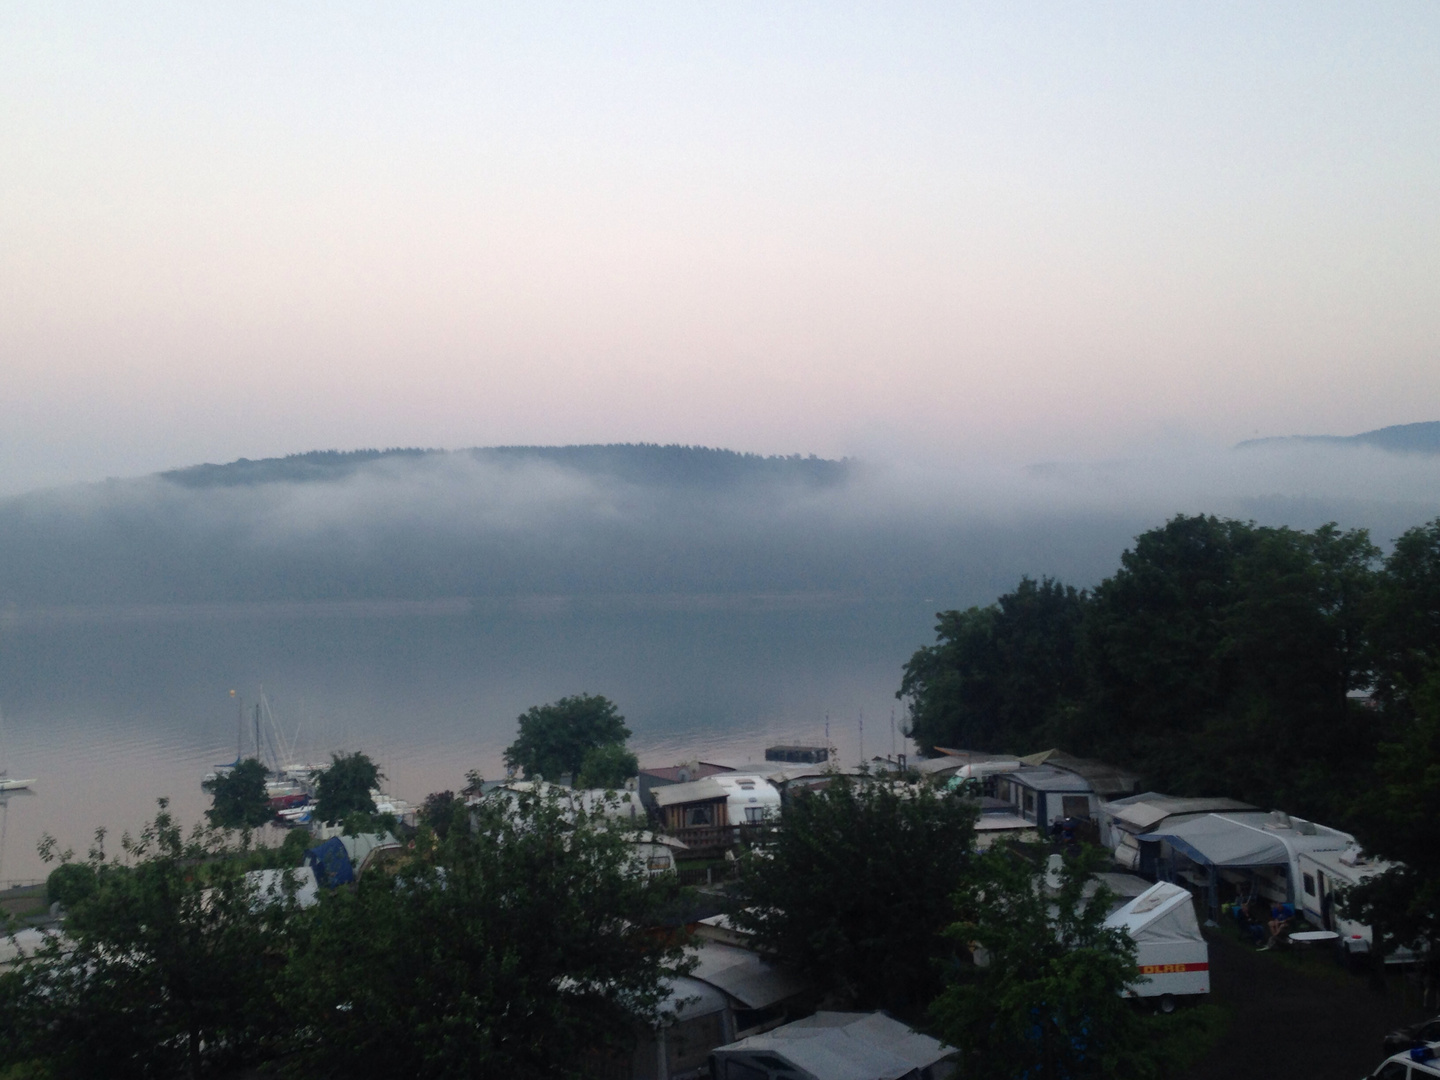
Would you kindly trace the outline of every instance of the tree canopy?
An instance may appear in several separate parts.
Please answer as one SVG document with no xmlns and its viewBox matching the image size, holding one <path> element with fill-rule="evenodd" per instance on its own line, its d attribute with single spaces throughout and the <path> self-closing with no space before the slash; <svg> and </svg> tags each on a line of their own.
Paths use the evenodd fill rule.
<svg viewBox="0 0 1440 1080">
<path fill-rule="evenodd" d="M 587 754 L 610 747 L 622 747 L 631 733 L 614 703 L 599 695 L 581 694 L 563 698 L 553 703 L 532 707 L 518 718 L 518 737 L 503 753 L 507 766 L 522 770 L 527 777 L 558 781 L 562 776 L 579 777 L 586 764 Z M 613 775 L 620 759 L 612 754 L 607 758 L 594 759 L 591 769 L 607 777 Z"/>
<path fill-rule="evenodd" d="M 355 814 L 373 815 L 377 807 L 371 793 L 384 777 L 375 762 L 362 752 L 346 754 L 332 754 L 332 763 L 318 774 L 315 815 L 318 820 L 331 824 L 343 821 Z"/>
<path fill-rule="evenodd" d="M 1383 730 L 1350 694 L 1371 684 L 1372 600 L 1392 571 L 1363 530 L 1344 532 L 1330 524 L 1309 532 L 1200 516 L 1179 517 L 1138 536 L 1116 573 L 1088 592 L 1028 578 L 989 607 L 938 613 L 937 642 L 917 651 L 906 666 L 899 693 L 908 703 L 910 732 L 924 750 L 940 745 L 1023 754 L 1054 745 L 1135 769 L 1153 786 L 1179 794 L 1226 794 L 1258 803 L 1285 803 L 1299 813 L 1343 815 L 1345 798 L 1332 782 L 1336 771 L 1373 752 Z"/>
<path fill-rule="evenodd" d="M 269 804 L 266 787 L 268 772 L 263 763 L 254 757 L 239 762 L 231 769 L 202 784 L 203 789 L 212 796 L 212 807 L 205 812 L 211 824 L 217 828 L 236 829 L 253 828 L 263 825 L 274 816 Z"/>
<path fill-rule="evenodd" d="M 213 827 L 183 835 L 163 799 L 154 821 L 107 858 L 102 830 L 88 860 L 63 864 L 84 867 L 85 884 L 71 895 L 65 933 L 0 977 L 0 1073 L 77 1079 L 228 1075 L 268 1062 L 286 1075 L 439 1077 L 489 1075 L 523 1078 L 586 1077 L 632 1051 L 637 1025 L 654 1023 L 670 989 L 665 976 L 686 970 L 678 934 L 656 930 L 675 909 L 679 888 L 675 875 L 648 875 L 625 828 L 556 796 L 509 792 L 469 805 L 456 798 L 444 813 L 434 800 L 430 815 L 449 824 L 443 837 L 424 824 L 397 868 L 367 871 L 355 886 L 322 892 L 315 907 L 300 908 L 291 889 L 263 902 L 245 870 L 285 851 L 236 846 Z"/>
<path fill-rule="evenodd" d="M 257 905 L 237 853 L 215 829 L 198 829 L 186 837 L 162 798 L 155 818 L 134 837 L 123 837 L 120 854 L 105 857 L 102 833 L 85 864 L 90 885 L 70 901 L 63 940 L 56 934 L 35 958 L 5 977 L 5 1007 L 0 1010 L 0 1057 L 9 1061 L 44 1060 L 55 1077 L 108 1077 L 199 1076 L 220 1067 L 232 1068 L 263 1058 L 284 1026 L 270 977 L 280 908 Z"/>
<path fill-rule="evenodd" d="M 677 939 L 653 932 L 659 913 L 670 909 L 678 887 L 671 875 L 650 877 L 639 870 L 623 832 L 598 815 L 587 815 L 551 796 L 505 793 L 471 808 L 472 828 L 450 828 L 444 840 L 423 832 L 415 856 L 393 876 L 367 874 L 355 889 L 326 896 L 310 918 L 299 923 L 295 957 L 287 969 L 286 1000 L 300 1032 L 294 1060 L 305 1076 L 389 1075 L 421 1077 L 488 1075 L 527 1078 L 581 1076 L 597 1054 L 629 1052 L 636 1024 L 652 1021 L 666 992 L 662 977 L 682 966 Z M 459 804 L 450 821 L 463 820 L 464 806 Z"/>
<path fill-rule="evenodd" d="M 1123 1076 L 1137 1079 L 1162 1075 L 1146 1049 L 1151 1039 L 1122 990 L 1138 978 L 1134 945 L 1122 931 L 1104 927 L 1112 894 L 1102 888 L 1088 898 L 1083 895 L 1091 872 L 1102 865 L 1093 850 L 1065 862 L 1058 889 L 1052 894 L 1035 868 L 1006 849 L 995 849 L 968 862 L 962 869 L 962 883 L 956 894 L 958 919 L 945 931 L 965 958 L 950 969 L 950 982 L 929 1010 L 937 1035 L 966 1052 L 965 1076 L 993 1080 L 1030 1077 L 1040 1080 L 1079 1080 Z"/>
<path fill-rule="evenodd" d="M 975 807 L 955 795 L 930 789 L 898 790 L 890 781 L 854 782 L 840 776 L 822 791 L 799 794 L 786 808 L 783 826 L 766 846 L 745 858 L 732 919 L 754 933 L 757 947 L 811 976 L 818 986 L 834 988 L 852 1007 L 889 1009 L 902 1017 L 916 1019 L 941 985 L 937 958 L 953 951 L 943 932 L 953 918 L 951 895 L 961 885 L 974 841 Z"/>
</svg>

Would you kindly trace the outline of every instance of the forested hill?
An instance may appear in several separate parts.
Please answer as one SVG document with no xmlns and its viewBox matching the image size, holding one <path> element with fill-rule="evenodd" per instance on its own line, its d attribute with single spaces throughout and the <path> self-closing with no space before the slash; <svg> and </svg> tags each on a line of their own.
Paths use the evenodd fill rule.
<svg viewBox="0 0 1440 1080">
<path fill-rule="evenodd" d="M 1394 453 L 1440 455 L 1440 420 L 1402 425 L 1396 425 L 1348 436 L 1321 435 L 1272 437 L 1247 440 L 1238 444 L 1237 449 L 1288 444 L 1322 444 L 1346 446 L 1366 446 Z"/>
<path fill-rule="evenodd" d="M 245 486 L 274 483 L 324 482 L 342 479 L 375 462 L 409 461 L 452 454 L 500 465 L 544 463 L 595 477 L 607 477 L 638 484 L 715 489 L 753 483 L 796 483 L 809 486 L 829 486 L 843 483 L 852 464 L 847 460 L 833 460 L 810 455 L 768 456 L 707 447 L 640 443 L 554 446 L 497 446 L 453 451 L 411 448 L 314 451 L 260 460 L 241 459 L 225 464 L 204 464 L 162 472 L 161 479 L 190 488 Z"/>
</svg>

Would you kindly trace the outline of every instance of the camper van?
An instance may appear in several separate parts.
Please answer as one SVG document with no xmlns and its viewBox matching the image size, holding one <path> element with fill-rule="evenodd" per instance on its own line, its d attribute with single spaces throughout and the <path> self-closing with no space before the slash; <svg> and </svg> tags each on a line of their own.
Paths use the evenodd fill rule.
<svg viewBox="0 0 1440 1080">
<path fill-rule="evenodd" d="M 1122 929 L 1135 942 L 1138 966 L 1143 979 L 1126 990 L 1130 996 L 1156 999 L 1162 1011 L 1171 1012 L 1179 998 L 1208 994 L 1210 987 L 1208 947 L 1201 932 L 1191 894 L 1181 885 L 1162 882 L 1152 886 L 1111 914 L 1105 924 L 1107 928 Z"/>
<path fill-rule="evenodd" d="M 1335 909 L 1341 891 L 1350 886 L 1357 885 L 1385 871 L 1391 864 L 1367 857 L 1356 844 L 1351 844 L 1339 851 L 1302 852 L 1298 856 L 1299 879 L 1295 889 L 1296 905 L 1308 922 L 1320 928 L 1338 933 L 1343 947 L 1353 955 L 1369 954 L 1373 947 L 1372 927 L 1342 917 Z M 1412 950 L 1400 948 L 1385 957 L 1387 963 L 1405 963 L 1416 959 Z"/>
</svg>

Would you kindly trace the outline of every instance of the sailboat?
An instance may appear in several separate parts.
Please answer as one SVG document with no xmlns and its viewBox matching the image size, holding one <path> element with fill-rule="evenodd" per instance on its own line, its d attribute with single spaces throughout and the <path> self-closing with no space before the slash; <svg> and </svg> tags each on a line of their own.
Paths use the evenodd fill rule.
<svg viewBox="0 0 1440 1080">
<path fill-rule="evenodd" d="M 8 776 L 8 768 L 0 768 L 0 792 L 5 792 L 21 790 L 27 790 L 36 782 L 34 778 L 24 779 L 13 779 Z M 3 749 L 4 742 L 3 733 L 3 716 L 0 716 L 0 749 Z"/>
</svg>

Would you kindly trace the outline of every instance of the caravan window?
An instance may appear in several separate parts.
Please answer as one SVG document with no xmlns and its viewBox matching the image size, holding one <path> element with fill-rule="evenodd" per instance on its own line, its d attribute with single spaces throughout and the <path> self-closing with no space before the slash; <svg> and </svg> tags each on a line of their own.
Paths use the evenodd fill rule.
<svg viewBox="0 0 1440 1080">
<path fill-rule="evenodd" d="M 1308 895 L 1312 896 L 1316 895 L 1315 879 L 1313 875 L 1309 873 L 1302 874 L 1304 892 Z"/>
<path fill-rule="evenodd" d="M 1033 791 L 1026 790 L 1023 795 L 1023 807 L 1024 815 L 1028 818 L 1033 819 L 1035 815 L 1035 795 Z"/>
</svg>

